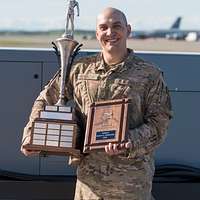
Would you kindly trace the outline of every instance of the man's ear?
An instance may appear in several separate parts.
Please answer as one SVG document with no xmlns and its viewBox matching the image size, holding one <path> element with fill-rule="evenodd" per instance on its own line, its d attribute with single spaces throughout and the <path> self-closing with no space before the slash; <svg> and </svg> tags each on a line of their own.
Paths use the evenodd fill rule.
<svg viewBox="0 0 200 200">
<path fill-rule="evenodd" d="M 98 34 L 96 29 L 96 39 L 98 39 Z"/>
<path fill-rule="evenodd" d="M 128 38 L 131 33 L 131 25 L 129 23 L 127 26 L 127 36 Z"/>
<path fill-rule="evenodd" d="M 97 29 L 96 30 L 96 38 L 98 41 L 99 35 Z"/>
</svg>

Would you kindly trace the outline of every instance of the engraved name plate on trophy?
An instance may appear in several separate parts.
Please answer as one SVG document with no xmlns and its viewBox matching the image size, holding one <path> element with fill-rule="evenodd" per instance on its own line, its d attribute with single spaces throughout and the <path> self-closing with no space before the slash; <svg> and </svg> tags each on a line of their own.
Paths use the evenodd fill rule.
<svg viewBox="0 0 200 200">
<path fill-rule="evenodd" d="M 31 139 L 30 143 L 23 146 L 28 150 L 38 150 L 47 154 L 60 155 L 80 155 L 80 150 L 75 148 L 75 141 L 77 130 L 77 125 L 74 119 L 74 113 L 72 107 L 66 106 L 65 97 L 65 85 L 69 76 L 70 71 L 72 62 L 72 59 L 79 49 L 80 45 L 77 41 L 73 39 L 74 29 L 74 10 L 76 6 L 79 15 L 79 8 L 77 0 L 68 0 L 68 7 L 66 19 L 66 25 L 64 34 L 56 40 L 56 51 L 58 48 L 60 55 L 61 71 L 59 98 L 55 105 L 46 105 L 44 110 L 40 111 L 40 116 L 33 122 L 32 126 L 31 135 Z M 68 28 L 71 23 L 71 29 Z"/>
<path fill-rule="evenodd" d="M 25 145 L 25 148 L 29 150 L 34 150 L 43 152 L 47 154 L 58 155 L 79 155 L 79 150 L 75 149 L 75 141 L 77 128 L 77 124 L 74 120 L 74 114 L 71 107 L 63 106 L 45 106 L 45 109 L 42 111 L 40 111 L 40 117 L 35 120 L 32 125 L 31 135 L 31 139 L 30 144 Z"/>
<path fill-rule="evenodd" d="M 91 104 L 90 108 L 89 109 L 87 123 L 86 132 L 83 151 L 84 153 L 88 153 L 92 150 L 102 149 L 103 148 L 109 143 L 120 143 L 126 141 L 126 136 L 128 116 L 128 106 L 130 102 L 130 99 L 125 98 L 123 99 L 119 99 L 106 101 L 98 102 Z"/>
</svg>

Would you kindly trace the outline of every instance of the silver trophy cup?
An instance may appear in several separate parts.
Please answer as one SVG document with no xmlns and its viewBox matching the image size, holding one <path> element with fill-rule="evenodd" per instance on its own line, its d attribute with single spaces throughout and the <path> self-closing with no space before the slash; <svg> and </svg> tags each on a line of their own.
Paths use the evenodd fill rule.
<svg viewBox="0 0 200 200">
<path fill-rule="evenodd" d="M 40 116 L 33 123 L 31 134 L 31 140 L 30 144 L 23 146 L 29 150 L 38 150 L 47 154 L 60 155 L 76 155 L 80 153 L 79 149 L 75 149 L 75 141 L 77 130 L 77 125 L 75 121 L 74 112 L 72 107 L 66 105 L 64 98 L 65 84 L 68 78 L 69 71 L 71 67 L 71 61 L 73 53 L 79 44 L 76 40 L 73 39 L 74 29 L 74 9 L 76 6 L 79 14 L 78 2 L 73 0 L 69 0 L 66 25 L 64 34 L 56 40 L 56 44 L 58 49 L 60 53 L 61 73 L 60 84 L 59 99 L 55 105 L 46 105 L 44 110 L 40 111 Z M 69 29 L 69 20 L 71 23 L 71 29 Z"/>
</svg>

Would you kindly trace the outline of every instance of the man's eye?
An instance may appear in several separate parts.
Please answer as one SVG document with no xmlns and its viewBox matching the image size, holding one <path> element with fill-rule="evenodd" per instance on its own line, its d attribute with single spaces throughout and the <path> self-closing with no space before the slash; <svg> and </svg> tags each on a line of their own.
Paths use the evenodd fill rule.
<svg viewBox="0 0 200 200">
<path fill-rule="evenodd" d="M 120 25 L 114 25 L 113 28 L 117 29 L 121 29 L 123 27 Z"/>
<path fill-rule="evenodd" d="M 102 31 L 103 31 L 107 29 L 107 27 L 103 26 L 102 26 L 98 28 Z"/>
</svg>

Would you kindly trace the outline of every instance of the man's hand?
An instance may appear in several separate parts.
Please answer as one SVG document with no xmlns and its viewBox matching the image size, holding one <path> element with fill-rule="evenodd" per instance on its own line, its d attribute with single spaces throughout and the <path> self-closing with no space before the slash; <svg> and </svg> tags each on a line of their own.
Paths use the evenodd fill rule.
<svg viewBox="0 0 200 200">
<path fill-rule="evenodd" d="M 39 151 L 35 151 L 25 150 L 27 149 L 23 148 L 23 145 L 30 144 L 30 139 L 31 139 L 29 135 L 27 138 L 26 136 L 26 138 L 23 142 L 22 146 L 21 147 L 21 152 L 26 156 L 32 156 L 37 155 L 41 152 Z"/>
<path fill-rule="evenodd" d="M 125 143 L 115 144 L 109 143 L 109 144 L 105 146 L 105 152 L 110 155 L 117 155 L 123 153 L 125 150 L 133 148 L 132 147 L 132 143 L 130 142 L 123 142 Z"/>
</svg>

